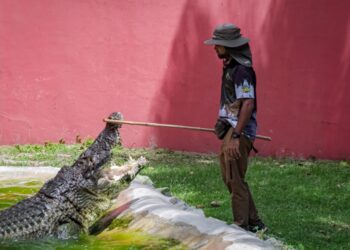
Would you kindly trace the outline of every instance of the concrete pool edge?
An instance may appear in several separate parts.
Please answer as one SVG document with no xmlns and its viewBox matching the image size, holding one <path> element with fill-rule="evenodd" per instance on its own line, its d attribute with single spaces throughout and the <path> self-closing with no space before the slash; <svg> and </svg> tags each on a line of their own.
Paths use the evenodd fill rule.
<svg viewBox="0 0 350 250">
<path fill-rule="evenodd" d="M 134 218 L 128 227 L 131 229 L 136 229 L 167 238 L 172 238 L 180 241 L 192 249 L 225 249 L 229 250 L 240 249 L 281 249 L 284 244 L 273 238 L 266 240 L 262 240 L 255 234 L 246 231 L 235 225 L 228 225 L 223 221 L 209 217 L 205 217 L 204 212 L 200 209 L 192 207 L 175 197 L 162 194 L 160 190 L 156 189 L 145 176 L 138 176 L 131 184 L 128 188 L 121 192 L 116 201 L 115 206 L 122 205 L 133 200 L 137 200 L 119 216 L 132 215 Z"/>
<path fill-rule="evenodd" d="M 245 231 L 234 225 L 228 225 L 224 222 L 214 218 L 206 217 L 201 209 L 194 208 L 173 196 L 165 195 L 153 186 L 151 180 L 146 176 L 139 175 L 131 184 L 128 188 L 122 191 L 115 201 L 113 206 L 117 207 L 133 200 L 138 199 L 127 209 L 120 216 L 131 214 L 134 218 L 128 227 L 131 229 L 137 229 L 155 235 L 167 238 L 172 238 L 180 241 L 191 249 L 277 249 L 282 248 L 283 244 L 272 238 L 265 240 L 259 239 L 255 234 Z M 38 179 L 44 181 L 54 177 L 60 169 L 48 166 L 35 167 L 27 166 L 16 167 L 12 166 L 0 166 L 0 180 L 19 179 Z"/>
</svg>

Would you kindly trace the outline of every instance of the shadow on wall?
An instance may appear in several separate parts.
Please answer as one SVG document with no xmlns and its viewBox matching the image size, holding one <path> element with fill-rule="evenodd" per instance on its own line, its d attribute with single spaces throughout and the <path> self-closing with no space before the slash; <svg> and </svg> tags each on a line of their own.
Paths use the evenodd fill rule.
<svg viewBox="0 0 350 250">
<path fill-rule="evenodd" d="M 261 32 L 256 34 L 260 37 L 263 47 L 258 47 L 261 51 L 260 55 L 266 55 L 263 61 L 259 63 L 258 74 L 260 85 L 259 114 L 262 121 L 260 129 L 264 131 L 269 131 L 274 140 L 271 145 L 264 144 L 261 149 L 269 154 L 306 158 L 312 156 L 324 158 L 349 158 L 349 147 L 345 144 L 350 138 L 350 117 L 347 110 L 350 105 L 349 92 L 350 94 L 349 50 L 350 38 L 349 34 L 350 22 L 350 2 L 341 0 L 301 1 L 286 1 L 272 0 L 266 14 L 266 18 L 261 28 Z M 338 140 L 341 136 L 346 140 Z"/>
<path fill-rule="evenodd" d="M 273 137 L 272 143 L 257 141 L 256 145 L 262 155 L 289 156 L 300 158 L 316 157 L 325 158 L 349 158 L 349 147 L 345 144 L 350 135 L 350 116 L 346 115 L 350 102 L 348 97 L 350 76 L 349 68 L 350 42 L 349 32 L 350 22 L 350 2 L 339 0 L 281 1 L 277 0 L 261 1 L 236 0 L 217 3 L 211 2 L 202 9 L 198 1 L 186 1 L 183 12 L 168 60 L 168 68 L 163 78 L 163 84 L 154 100 L 150 117 L 153 121 L 205 127 L 214 127 L 219 101 L 221 65 L 211 47 L 207 47 L 202 43 L 212 33 L 213 25 L 219 23 L 224 19 L 242 26 L 243 35 L 248 34 L 251 39 L 254 63 L 254 67 L 257 73 L 258 104 L 259 108 L 258 117 L 259 126 L 258 133 Z M 183 150 L 208 152 L 217 150 L 219 144 L 214 135 L 209 133 L 167 129 L 154 129 L 155 146 Z M 209 6 L 215 7 L 215 11 L 208 13 Z M 340 135 L 345 140 L 338 140 Z"/>
<path fill-rule="evenodd" d="M 219 94 L 219 78 L 215 75 L 209 80 L 207 72 L 220 67 L 220 64 L 214 58 L 208 58 L 208 52 L 206 55 L 201 52 L 205 46 L 203 42 L 212 32 L 212 28 L 209 22 L 208 17 L 198 5 L 195 1 L 187 1 L 184 7 L 183 13 L 170 51 L 168 62 L 168 69 L 165 73 L 162 86 L 154 99 L 152 106 L 153 115 L 151 114 L 152 120 L 159 122 L 211 128 L 216 119 Z M 184 130 L 161 128 L 163 129 L 155 129 L 155 146 L 173 149 L 191 151 L 214 151 L 218 143 L 213 133 Z M 213 48 L 207 47 L 205 49 L 211 50 Z"/>
</svg>

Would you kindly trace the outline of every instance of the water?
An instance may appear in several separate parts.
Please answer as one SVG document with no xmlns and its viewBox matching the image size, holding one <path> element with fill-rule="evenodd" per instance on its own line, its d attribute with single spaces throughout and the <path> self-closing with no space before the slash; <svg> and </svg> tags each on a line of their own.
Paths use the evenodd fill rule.
<svg viewBox="0 0 350 250">
<path fill-rule="evenodd" d="M 122 231 L 116 228 L 111 231 L 105 232 L 97 236 L 83 235 L 78 239 L 66 240 L 60 240 L 54 239 L 17 241 L 1 242 L 0 247 L 1 250 L 30 250 L 43 249 L 47 250 L 74 249 L 128 249 L 132 250 L 143 249 L 167 249 L 174 247 L 173 249 L 185 249 L 173 241 L 161 239 L 144 233 L 139 231 Z M 44 178 L 37 174 L 38 178 L 31 178 L 27 175 L 21 175 L 19 180 L 17 175 L 15 179 L 8 179 L 9 173 L 0 170 L 0 210 L 2 210 L 17 203 L 17 202 L 34 194 L 40 189 L 44 182 Z"/>
<path fill-rule="evenodd" d="M 30 196 L 39 190 L 43 183 L 42 181 L 32 179 L 29 179 L 25 180 L 6 180 L 0 181 L 0 210 L 8 207 L 15 204 L 21 200 Z"/>
</svg>

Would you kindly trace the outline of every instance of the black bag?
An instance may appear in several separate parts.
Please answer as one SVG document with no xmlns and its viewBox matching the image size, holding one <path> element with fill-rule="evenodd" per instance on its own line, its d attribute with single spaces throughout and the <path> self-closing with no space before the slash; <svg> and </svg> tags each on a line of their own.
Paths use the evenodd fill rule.
<svg viewBox="0 0 350 250">
<path fill-rule="evenodd" d="M 231 125 L 226 119 L 222 118 L 218 118 L 218 119 L 215 125 L 215 133 L 218 139 L 222 140 L 225 136 L 229 129 L 230 129 Z"/>
</svg>

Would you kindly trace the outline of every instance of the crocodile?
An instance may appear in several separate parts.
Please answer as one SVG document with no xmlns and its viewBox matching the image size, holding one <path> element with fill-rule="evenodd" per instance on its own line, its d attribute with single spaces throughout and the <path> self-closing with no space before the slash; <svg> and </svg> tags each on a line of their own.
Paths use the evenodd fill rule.
<svg viewBox="0 0 350 250">
<path fill-rule="evenodd" d="M 11 239 L 38 239 L 46 237 L 52 237 L 61 239 L 76 238 L 82 233 L 88 233 L 91 225 L 111 206 L 111 202 L 122 190 L 126 188 L 142 168 L 145 164 L 145 160 L 140 160 L 131 164 L 127 164 L 122 168 L 110 167 L 106 167 L 107 163 L 111 158 L 111 151 L 114 146 L 120 142 L 119 125 L 106 123 L 106 126 L 90 146 L 78 158 L 72 166 L 63 166 L 54 178 L 46 182 L 40 190 L 33 196 L 23 200 L 16 204 L 4 210 L 0 211 L 0 241 Z M 122 120 L 122 115 L 119 111 L 109 115 L 109 119 L 118 120 Z"/>
</svg>

